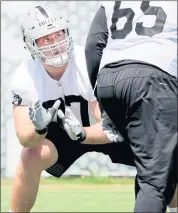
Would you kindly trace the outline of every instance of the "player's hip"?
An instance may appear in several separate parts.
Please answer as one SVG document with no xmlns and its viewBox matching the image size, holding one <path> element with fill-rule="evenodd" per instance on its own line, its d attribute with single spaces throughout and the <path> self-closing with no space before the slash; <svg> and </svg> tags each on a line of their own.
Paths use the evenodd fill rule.
<svg viewBox="0 0 178 213">
<path fill-rule="evenodd" d="M 129 60 L 121 60 L 108 64 L 106 64 L 101 70 L 98 75 L 98 79 L 102 77 L 100 76 L 112 75 L 110 74 L 114 75 L 114 74 L 118 77 L 116 78 L 122 80 L 124 79 L 137 77 L 140 78 L 149 77 L 164 78 L 176 80 L 176 78 L 170 75 L 159 67 L 149 63 L 143 62 L 145 61 Z"/>
<path fill-rule="evenodd" d="M 165 128 L 168 133 L 171 132 L 171 136 L 177 129 L 177 80 L 173 77 L 166 73 L 162 71 L 158 68 L 150 65 L 133 62 L 126 63 L 126 61 L 124 61 L 119 64 L 112 64 L 105 67 L 102 72 L 98 75 L 97 92 L 98 99 L 100 102 L 103 108 L 124 137 L 125 138 L 127 137 L 126 126 L 132 121 L 136 119 L 140 121 L 140 123 L 146 123 L 151 125 L 149 126 L 157 126 L 162 129 Z M 144 125 L 140 125 L 138 133 L 144 131 L 141 131 Z M 149 131 L 152 128 L 148 128 Z"/>
<path fill-rule="evenodd" d="M 162 70 L 156 66 L 139 61 L 127 60 L 122 60 L 124 61 L 119 61 L 105 66 L 98 75 L 97 84 L 97 94 L 101 99 L 101 96 L 109 98 L 111 96 L 122 96 L 122 95 L 134 96 L 136 99 L 136 94 L 140 96 L 141 92 L 144 96 L 145 91 L 152 90 L 157 96 L 162 90 L 165 94 L 163 95 L 174 97 L 174 99 L 177 95 L 177 79 Z"/>
</svg>

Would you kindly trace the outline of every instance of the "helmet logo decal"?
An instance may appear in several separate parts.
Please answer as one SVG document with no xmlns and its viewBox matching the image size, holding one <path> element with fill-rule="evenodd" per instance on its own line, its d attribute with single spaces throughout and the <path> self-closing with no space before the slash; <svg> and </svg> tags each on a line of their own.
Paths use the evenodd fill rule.
<svg viewBox="0 0 178 213">
<path fill-rule="evenodd" d="M 46 18 L 50 18 L 49 17 L 47 13 L 41 6 L 37 6 L 36 8 L 42 13 L 42 15 L 46 17 Z"/>
</svg>

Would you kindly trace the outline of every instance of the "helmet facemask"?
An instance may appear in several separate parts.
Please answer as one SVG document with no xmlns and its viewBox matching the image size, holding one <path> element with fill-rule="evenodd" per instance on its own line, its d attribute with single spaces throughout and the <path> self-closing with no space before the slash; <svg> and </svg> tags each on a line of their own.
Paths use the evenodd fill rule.
<svg viewBox="0 0 178 213">
<path fill-rule="evenodd" d="M 34 59 L 39 61 L 45 64 L 55 67 L 60 67 L 64 65 L 69 61 L 71 53 L 71 51 L 73 48 L 73 44 L 71 36 L 69 36 L 68 29 L 64 29 L 65 39 L 61 41 L 57 42 L 56 42 L 53 44 L 41 47 L 38 47 L 36 41 L 38 38 L 33 39 L 33 41 L 28 42 L 28 39 L 25 41 L 27 46 L 31 51 L 30 51 L 33 58 Z"/>
</svg>

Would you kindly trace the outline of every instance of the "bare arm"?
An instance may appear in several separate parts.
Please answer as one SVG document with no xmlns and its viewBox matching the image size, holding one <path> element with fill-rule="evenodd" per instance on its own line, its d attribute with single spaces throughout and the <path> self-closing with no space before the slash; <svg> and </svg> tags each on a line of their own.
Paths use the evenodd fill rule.
<svg viewBox="0 0 178 213">
<path fill-rule="evenodd" d="M 32 147 L 38 145 L 45 137 L 47 133 L 42 135 L 37 134 L 35 131 L 35 127 L 30 119 L 28 115 L 28 106 L 13 105 L 13 109 L 14 121 L 16 133 L 21 145 L 25 147 Z"/>
<path fill-rule="evenodd" d="M 95 102 L 91 102 L 90 104 L 92 111 L 97 123 L 89 127 L 84 127 L 85 131 L 86 129 L 87 136 L 86 140 L 81 143 L 86 144 L 103 144 L 110 143 L 110 142 L 106 136 L 104 134 L 101 124 L 101 114 L 98 103 L 96 100 Z"/>
</svg>

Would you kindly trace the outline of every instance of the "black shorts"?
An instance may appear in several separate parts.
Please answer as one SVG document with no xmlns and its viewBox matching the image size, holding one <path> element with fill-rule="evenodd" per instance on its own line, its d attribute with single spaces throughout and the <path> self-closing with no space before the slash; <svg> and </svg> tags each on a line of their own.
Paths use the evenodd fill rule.
<svg viewBox="0 0 178 213">
<path fill-rule="evenodd" d="M 131 166 L 135 166 L 133 158 L 133 154 L 130 147 L 129 142 L 125 141 L 121 143 L 117 143 L 97 145 L 93 145 L 81 144 L 70 139 L 66 132 L 60 127 L 58 123 L 51 123 L 49 126 L 49 130 L 47 135 L 46 138 L 50 140 L 55 146 L 57 150 L 58 154 L 58 159 L 56 163 L 46 170 L 48 173 L 56 177 L 60 177 L 76 160 L 84 154 L 88 152 L 93 152 L 93 151 L 105 154 L 105 155 L 109 155 L 113 163 L 119 163 Z"/>
<path fill-rule="evenodd" d="M 99 72 L 97 83 L 97 96 L 101 105 L 124 138 L 129 141 L 134 155 L 134 159 L 137 171 L 138 181 L 141 182 L 147 182 L 158 188 L 165 196 L 168 201 L 175 189 L 177 181 L 177 99 L 177 79 L 158 68 L 152 65 L 141 62 L 127 60 L 107 65 Z"/>
</svg>

